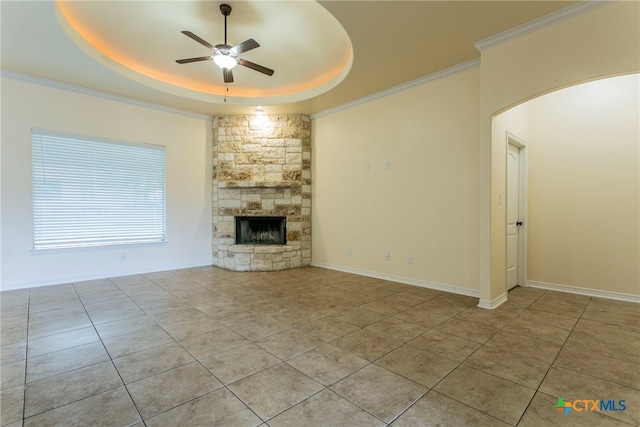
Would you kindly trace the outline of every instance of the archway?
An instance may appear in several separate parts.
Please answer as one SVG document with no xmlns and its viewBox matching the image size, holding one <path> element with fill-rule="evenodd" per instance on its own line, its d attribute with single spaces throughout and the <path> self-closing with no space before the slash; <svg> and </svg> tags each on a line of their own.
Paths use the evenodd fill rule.
<svg viewBox="0 0 640 427">
<path fill-rule="evenodd" d="M 570 292 L 634 301 L 639 300 L 640 278 L 640 170 L 640 74 L 631 74 L 584 83 L 550 93 L 521 104 L 494 117 L 492 129 L 496 136 L 502 134 L 506 145 L 509 134 L 521 135 L 527 140 L 528 176 L 527 224 L 519 231 L 527 232 L 528 276 L 525 285 Z"/>
<path fill-rule="evenodd" d="M 639 26 L 640 6 L 637 2 L 614 2 L 581 13 L 513 39 L 501 40 L 491 45 L 484 45 L 481 51 L 481 148 L 481 211 L 480 308 L 495 308 L 505 301 L 505 248 L 505 208 L 499 202 L 499 195 L 504 193 L 506 186 L 506 154 L 503 136 L 492 133 L 492 118 L 512 107 L 544 94 L 573 85 L 606 77 L 635 73 L 640 70 L 640 39 L 627 35 L 637 34 Z"/>
</svg>

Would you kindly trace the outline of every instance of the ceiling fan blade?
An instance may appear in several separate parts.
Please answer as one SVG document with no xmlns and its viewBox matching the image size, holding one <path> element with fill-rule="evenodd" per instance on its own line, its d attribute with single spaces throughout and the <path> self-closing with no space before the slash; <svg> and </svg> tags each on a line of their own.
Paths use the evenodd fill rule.
<svg viewBox="0 0 640 427">
<path fill-rule="evenodd" d="M 249 39 L 245 41 L 232 48 L 231 50 L 237 54 L 241 54 L 242 53 L 256 48 L 260 46 L 258 42 L 257 42 L 253 39 Z"/>
<path fill-rule="evenodd" d="M 204 56 L 202 57 L 187 58 L 185 59 L 176 60 L 177 63 L 182 64 L 188 63 L 201 61 L 212 60 L 213 58 L 213 56 Z"/>
<path fill-rule="evenodd" d="M 243 59 L 238 59 L 238 64 L 249 68 L 267 75 L 271 77 L 274 73 L 274 70 L 265 67 Z"/>
<path fill-rule="evenodd" d="M 222 69 L 223 73 L 224 82 L 227 83 L 233 83 L 233 74 L 231 69 L 228 69 L 224 68 Z"/>
<path fill-rule="evenodd" d="M 214 46 L 209 43 L 198 36 L 189 31 L 181 31 L 182 33 L 201 44 L 210 49 L 213 50 Z"/>
</svg>

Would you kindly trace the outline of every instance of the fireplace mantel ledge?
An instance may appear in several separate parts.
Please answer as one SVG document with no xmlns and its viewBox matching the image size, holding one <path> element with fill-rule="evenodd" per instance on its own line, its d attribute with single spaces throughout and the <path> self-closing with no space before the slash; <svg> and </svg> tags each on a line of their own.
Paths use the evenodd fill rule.
<svg viewBox="0 0 640 427">
<path fill-rule="evenodd" d="M 282 245 L 239 245 L 228 245 L 228 252 L 233 253 L 279 253 L 290 252 L 294 251 L 298 248 L 292 246 Z"/>
<path fill-rule="evenodd" d="M 235 181 L 218 181 L 218 188 L 283 188 L 302 187 L 303 183 L 302 181 Z"/>
<path fill-rule="evenodd" d="M 302 181 L 236 181 L 218 181 L 218 188 L 281 188 L 302 187 Z"/>
</svg>

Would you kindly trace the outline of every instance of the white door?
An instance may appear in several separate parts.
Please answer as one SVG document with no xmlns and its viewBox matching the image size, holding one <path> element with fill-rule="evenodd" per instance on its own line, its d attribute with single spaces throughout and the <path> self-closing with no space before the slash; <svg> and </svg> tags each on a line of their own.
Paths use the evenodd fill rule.
<svg viewBox="0 0 640 427">
<path fill-rule="evenodd" d="M 519 230 L 519 213 L 519 190 L 520 186 L 519 179 L 519 148 L 509 143 L 507 154 L 507 179 L 506 202 L 506 265 L 507 269 L 506 274 L 506 291 L 518 285 L 518 272 Z"/>
</svg>

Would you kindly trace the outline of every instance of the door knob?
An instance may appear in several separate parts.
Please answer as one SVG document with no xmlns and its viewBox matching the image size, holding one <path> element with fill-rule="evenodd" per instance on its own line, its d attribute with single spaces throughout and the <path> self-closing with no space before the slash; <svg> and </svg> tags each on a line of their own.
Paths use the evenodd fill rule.
<svg viewBox="0 0 640 427">
<path fill-rule="evenodd" d="M 516 226 L 521 226 L 523 225 L 522 221 L 517 221 L 516 224 Z"/>
</svg>

